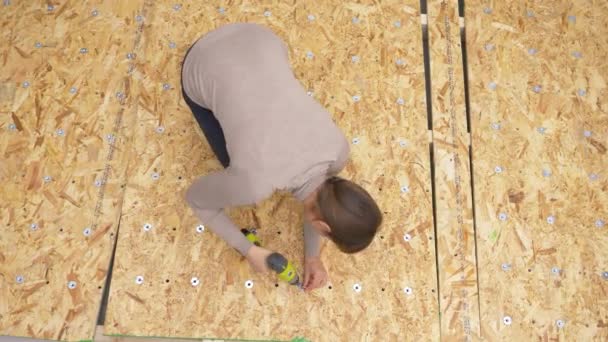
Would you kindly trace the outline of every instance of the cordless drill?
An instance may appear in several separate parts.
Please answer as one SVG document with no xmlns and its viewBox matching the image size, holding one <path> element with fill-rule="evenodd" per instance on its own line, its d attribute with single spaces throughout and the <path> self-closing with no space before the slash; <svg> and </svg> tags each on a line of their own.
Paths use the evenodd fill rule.
<svg viewBox="0 0 608 342">
<path fill-rule="evenodd" d="M 291 285 L 295 285 L 300 288 L 302 288 L 300 278 L 294 267 L 292 263 L 288 260 L 280 253 L 275 252 L 267 257 L 266 262 L 267 266 L 278 274 L 279 279 L 288 283 Z M 241 229 L 241 231 L 246 237 L 250 241 L 255 245 L 261 247 L 261 242 L 254 229 L 251 230 L 247 229 Z"/>
</svg>

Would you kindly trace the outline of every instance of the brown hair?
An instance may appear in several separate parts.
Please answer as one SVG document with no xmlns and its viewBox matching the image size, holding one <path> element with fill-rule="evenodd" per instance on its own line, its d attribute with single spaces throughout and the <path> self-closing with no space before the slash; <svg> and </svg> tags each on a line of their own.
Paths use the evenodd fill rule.
<svg viewBox="0 0 608 342">
<path fill-rule="evenodd" d="M 328 236 L 343 253 L 356 253 L 368 247 L 372 241 L 383 220 L 382 214 L 377 204 L 368 192 L 360 186 L 348 180 L 338 177 L 332 177 L 325 181 L 319 190 L 316 201 L 317 208 L 322 220 L 328 224 L 331 230 Z"/>
</svg>

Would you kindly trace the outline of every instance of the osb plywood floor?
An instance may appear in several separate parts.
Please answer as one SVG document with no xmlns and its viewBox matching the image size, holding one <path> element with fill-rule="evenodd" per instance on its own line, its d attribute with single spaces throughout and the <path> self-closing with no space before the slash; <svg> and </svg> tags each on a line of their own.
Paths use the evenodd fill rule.
<svg viewBox="0 0 608 342">
<path fill-rule="evenodd" d="M 603 1 L 507 2 L 467 0 L 464 7 L 466 43 L 461 47 L 456 0 L 430 2 L 428 20 L 431 83 L 427 101 L 419 1 L 348 2 L 330 1 L 261 2 L 77 1 L 11 1 L 0 4 L 0 182 L 0 334 L 62 340 L 131 341 L 129 337 L 110 337 L 103 334 L 200 338 L 292 339 L 301 335 L 313 341 L 436 340 L 608 340 L 608 315 L 604 298 L 608 290 L 608 185 L 606 176 L 608 135 L 606 99 L 607 4 Z M 288 42 L 294 72 L 311 95 L 326 107 L 352 142 L 352 155 L 344 175 L 359 181 L 379 199 L 387 220 L 380 237 L 364 254 L 346 257 L 327 244 L 322 253 L 331 278 L 329 286 L 307 295 L 251 273 L 246 262 L 209 232 L 197 233 L 198 221 L 183 202 L 182 192 L 195 177 L 220 167 L 179 94 L 179 67 L 185 51 L 196 38 L 215 27 L 238 20 L 267 24 Z M 262 241 L 299 264 L 302 256 L 300 205 L 281 192 L 259 205 L 230 211 L 241 226 L 259 225 Z M 118 244 L 105 327 L 94 328 L 112 250 Z M 468 82 L 469 118 L 466 114 L 465 78 Z M 192 276 L 202 280 L 196 288 L 190 284 Z M 427 104 L 432 108 L 429 133 Z M 254 285 L 250 290 L 243 285 L 251 279 Z"/>
</svg>

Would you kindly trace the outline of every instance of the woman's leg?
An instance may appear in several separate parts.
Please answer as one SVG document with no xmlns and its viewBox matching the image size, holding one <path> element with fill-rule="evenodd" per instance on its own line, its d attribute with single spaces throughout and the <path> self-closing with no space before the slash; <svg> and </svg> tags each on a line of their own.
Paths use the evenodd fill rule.
<svg viewBox="0 0 608 342">
<path fill-rule="evenodd" d="M 195 103 L 182 91 L 184 99 L 190 108 L 195 118 L 203 132 L 210 146 L 224 168 L 228 167 L 230 163 L 230 159 L 226 148 L 226 144 L 224 134 L 219 122 L 214 116 L 213 112 Z"/>
</svg>

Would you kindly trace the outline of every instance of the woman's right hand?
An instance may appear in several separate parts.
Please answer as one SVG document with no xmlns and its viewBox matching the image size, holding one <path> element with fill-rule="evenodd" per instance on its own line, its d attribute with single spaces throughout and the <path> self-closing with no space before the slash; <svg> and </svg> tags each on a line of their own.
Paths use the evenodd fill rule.
<svg viewBox="0 0 608 342">
<path fill-rule="evenodd" d="M 251 266 L 256 272 L 260 272 L 265 273 L 269 272 L 270 270 L 266 263 L 266 260 L 269 255 L 273 253 L 273 252 L 264 248 L 254 245 L 248 250 L 246 257 L 249 262 Z"/>
</svg>

